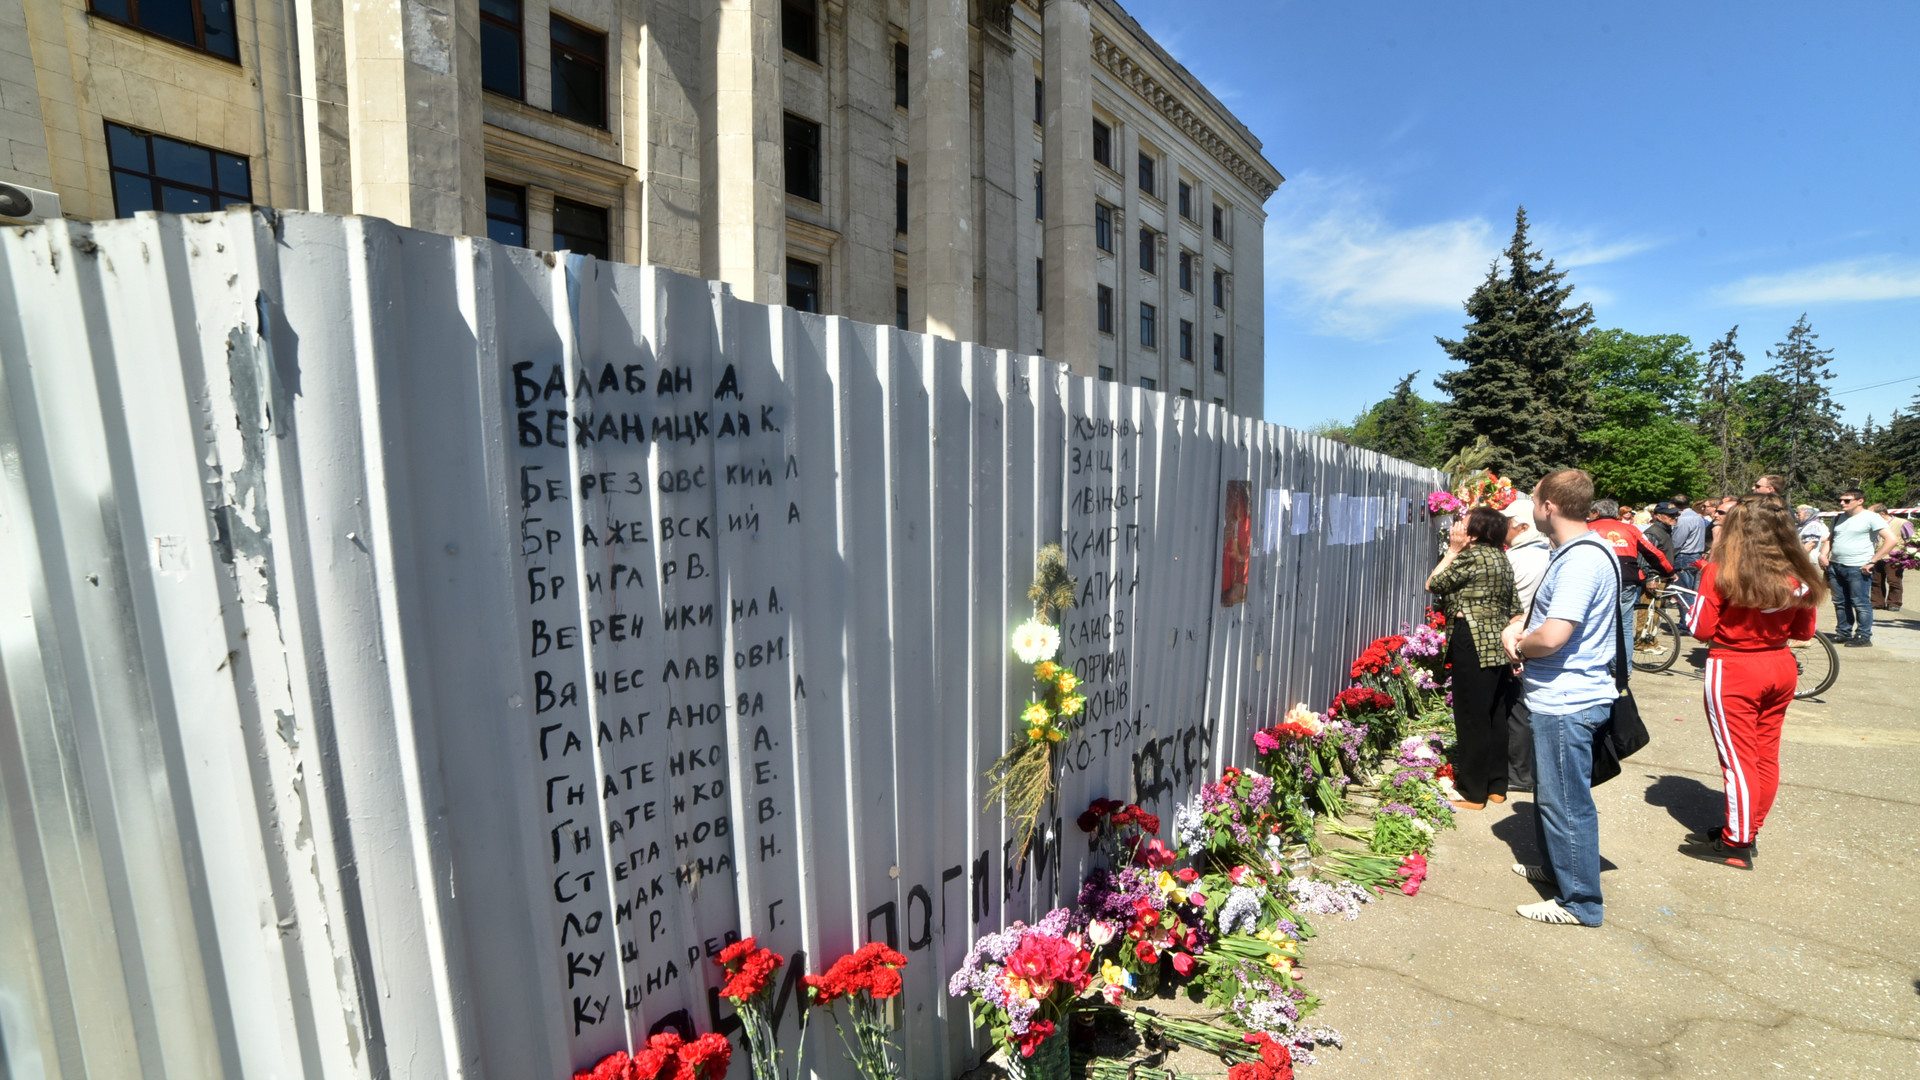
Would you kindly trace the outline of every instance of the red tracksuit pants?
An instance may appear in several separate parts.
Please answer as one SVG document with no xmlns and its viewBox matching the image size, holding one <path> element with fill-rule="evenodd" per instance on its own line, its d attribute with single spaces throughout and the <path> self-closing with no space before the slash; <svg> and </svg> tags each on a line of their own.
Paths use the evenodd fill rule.
<svg viewBox="0 0 1920 1080">
<path fill-rule="evenodd" d="M 1798 668 L 1789 649 L 1745 652 L 1712 649 L 1706 664 L 1705 711 L 1721 764 L 1726 797 L 1725 842 L 1744 847 L 1754 840 L 1775 799 L 1779 780 L 1779 747 L 1785 714 L 1797 686 Z"/>
</svg>

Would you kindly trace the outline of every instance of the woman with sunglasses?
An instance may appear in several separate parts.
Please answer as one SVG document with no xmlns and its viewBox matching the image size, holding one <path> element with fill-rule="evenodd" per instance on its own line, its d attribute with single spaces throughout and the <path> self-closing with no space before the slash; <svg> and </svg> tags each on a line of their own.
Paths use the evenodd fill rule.
<svg viewBox="0 0 1920 1080">
<path fill-rule="evenodd" d="M 1787 642 L 1814 637 L 1816 608 L 1828 590 L 1799 538 L 1793 518 L 1779 496 L 1760 494 L 1741 497 L 1725 515 L 1704 569 L 1689 626 L 1690 634 L 1709 645 L 1705 684 L 1705 710 L 1722 769 L 1726 800 L 1726 825 L 1721 829 L 1690 835 L 1680 852 L 1691 857 L 1746 870 L 1752 869 L 1760 829 L 1774 801 L 1778 786 L 1780 738 L 1786 710 L 1795 692 L 1799 672 Z"/>
</svg>

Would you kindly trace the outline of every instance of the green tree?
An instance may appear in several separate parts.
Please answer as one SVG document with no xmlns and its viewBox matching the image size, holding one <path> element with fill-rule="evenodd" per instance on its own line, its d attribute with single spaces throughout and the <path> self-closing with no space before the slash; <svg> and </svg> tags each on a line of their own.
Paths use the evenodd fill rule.
<svg viewBox="0 0 1920 1080">
<path fill-rule="evenodd" d="M 1529 245 L 1526 213 L 1523 206 L 1517 211 L 1515 232 L 1503 260 L 1497 260 L 1464 305 L 1470 319 L 1460 340 L 1435 339 L 1451 358 L 1465 367 L 1439 376 L 1435 384 L 1451 398 L 1444 450 L 1449 454 L 1471 445 L 1480 434 L 1488 437 L 1495 448 L 1492 469 L 1528 486 L 1551 470 L 1576 463 L 1594 416 L 1578 362 L 1593 317 L 1590 304 L 1568 305 L 1574 286 L 1565 283 L 1566 274 Z"/>
<path fill-rule="evenodd" d="M 1710 346 L 1704 375 L 1700 428 L 1712 442 L 1713 452 L 1708 469 L 1717 491 L 1726 492 L 1744 486 L 1744 477 L 1735 477 L 1736 463 L 1746 460 L 1739 443 L 1746 417 L 1737 390 L 1742 380 L 1745 358 L 1735 343 L 1738 329 L 1737 325 Z"/>
<path fill-rule="evenodd" d="M 1920 396 L 1918 396 L 1907 412 L 1896 411 L 1874 439 L 1875 449 L 1890 463 L 1892 470 L 1887 480 L 1891 487 L 1896 476 L 1905 486 L 1905 490 L 1888 496 L 1888 501 L 1909 506 L 1920 494 L 1915 482 L 1920 480 Z"/>
<path fill-rule="evenodd" d="M 1417 370 L 1403 377 L 1389 397 L 1373 404 L 1358 417 L 1350 427 L 1350 440 L 1353 444 L 1424 465 L 1436 464 L 1439 443 L 1444 436 L 1445 410 L 1439 403 L 1426 400 L 1412 390 L 1412 381 L 1419 374 Z"/>
<path fill-rule="evenodd" d="M 1837 458 L 1843 426 L 1827 385 L 1835 377 L 1830 369 L 1832 350 L 1817 347 L 1817 338 L 1804 313 L 1788 331 L 1787 337 L 1766 354 L 1775 362 L 1762 377 L 1767 381 L 1762 393 L 1746 395 L 1752 422 L 1748 428 L 1759 459 L 1786 478 L 1791 497 L 1832 494 L 1839 482 L 1840 463 Z"/>
<path fill-rule="evenodd" d="M 1582 374 L 1591 387 L 1592 401 L 1601 418 L 1591 434 L 1591 452 L 1581 464 L 1594 476 L 1597 492 L 1630 503 L 1652 501 L 1680 491 L 1693 492 L 1703 487 L 1708 479 L 1702 464 L 1712 447 L 1695 425 L 1700 405 L 1701 354 L 1683 334 L 1642 335 L 1613 328 L 1593 333 L 1581 358 Z"/>
</svg>

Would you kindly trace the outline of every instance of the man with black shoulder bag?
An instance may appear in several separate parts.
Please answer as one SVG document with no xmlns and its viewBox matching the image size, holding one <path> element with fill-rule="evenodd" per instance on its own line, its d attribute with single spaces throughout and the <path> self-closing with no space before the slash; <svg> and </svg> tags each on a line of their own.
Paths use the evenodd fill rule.
<svg viewBox="0 0 1920 1080">
<path fill-rule="evenodd" d="M 1535 751 L 1535 825 L 1542 865 L 1514 864 L 1516 874 L 1554 886 L 1555 898 L 1517 908 L 1522 917 L 1547 924 L 1600 926 L 1603 917 L 1597 813 L 1591 786 L 1619 773 L 1619 749 L 1630 753 L 1645 742 L 1644 728 L 1612 666 L 1627 661 L 1618 610 L 1621 580 L 1613 547 L 1590 530 L 1586 519 L 1593 500 L 1593 479 L 1581 469 L 1562 469 L 1543 478 L 1533 494 L 1535 525 L 1556 546 L 1529 613 L 1509 624 L 1501 637 L 1510 657 L 1522 663 L 1526 703 L 1531 712 Z"/>
</svg>

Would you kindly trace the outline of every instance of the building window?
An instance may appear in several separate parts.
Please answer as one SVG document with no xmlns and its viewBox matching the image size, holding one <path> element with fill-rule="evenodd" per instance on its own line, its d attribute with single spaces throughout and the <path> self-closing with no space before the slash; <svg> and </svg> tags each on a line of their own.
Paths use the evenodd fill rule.
<svg viewBox="0 0 1920 1080">
<path fill-rule="evenodd" d="M 1044 172 L 1036 169 L 1034 176 L 1034 193 L 1035 215 L 1036 220 L 1044 220 Z"/>
<path fill-rule="evenodd" d="M 552 112 L 595 128 L 606 128 L 606 35 L 581 26 L 556 15 L 551 17 L 552 67 Z"/>
<path fill-rule="evenodd" d="M 1155 390 L 1158 384 L 1154 378 L 1146 376 L 1140 376 L 1139 381 L 1140 387 L 1147 390 Z"/>
<path fill-rule="evenodd" d="M 1044 311 L 1045 282 L 1044 269 L 1044 260 L 1036 257 L 1035 262 L 1036 311 Z"/>
<path fill-rule="evenodd" d="M 1143 150 L 1138 155 L 1138 183 L 1140 190 L 1149 194 L 1157 194 L 1156 175 L 1156 161 Z"/>
<path fill-rule="evenodd" d="M 1178 255 L 1178 283 L 1181 291 L 1189 293 L 1193 292 L 1193 257 L 1191 253 L 1183 250 Z"/>
<path fill-rule="evenodd" d="M 91 0 L 90 10 L 95 15 L 232 60 L 238 61 L 233 5 L 230 0 Z M 19 47 L 25 48 L 24 36 Z"/>
<path fill-rule="evenodd" d="M 1156 261 L 1157 236 L 1152 229 L 1143 226 L 1139 231 L 1139 257 L 1140 269 L 1149 273 L 1157 274 Z"/>
<path fill-rule="evenodd" d="M 820 202 L 820 167 L 821 129 L 818 123 L 787 113 L 785 117 L 785 189 L 787 193 L 816 202 Z"/>
<path fill-rule="evenodd" d="M 904 43 L 896 42 L 894 46 L 894 97 L 896 106 L 900 108 L 910 108 L 909 69 L 909 57 L 908 46 Z"/>
<path fill-rule="evenodd" d="M 1111 287 L 1100 284 L 1097 288 L 1097 321 L 1099 333 L 1113 333 L 1113 303 L 1114 295 Z"/>
<path fill-rule="evenodd" d="M 1154 306 L 1143 302 L 1140 306 L 1140 343 L 1144 348 L 1157 349 L 1157 312 Z"/>
<path fill-rule="evenodd" d="M 1225 208 L 1216 204 L 1212 209 L 1212 234 L 1215 239 L 1226 243 L 1225 226 Z"/>
<path fill-rule="evenodd" d="M 908 329 L 909 315 L 909 293 L 907 288 L 903 286 L 896 286 L 896 326 L 900 329 L 904 330 Z"/>
<path fill-rule="evenodd" d="M 1178 183 L 1178 212 L 1181 217 L 1190 220 L 1194 220 L 1192 205 L 1192 189 L 1190 184 L 1183 180 Z"/>
<path fill-rule="evenodd" d="M 1105 124 L 1095 119 L 1093 123 L 1093 154 L 1095 162 L 1112 169 L 1111 134 L 1111 129 Z"/>
<path fill-rule="evenodd" d="M 485 90 L 517 99 L 524 98 L 523 73 L 523 26 L 520 0 L 480 0 L 482 59 L 482 85 Z"/>
<path fill-rule="evenodd" d="M 553 250 L 567 250 L 605 260 L 610 258 L 608 211 L 604 208 L 592 206 L 556 197 L 553 214 Z"/>
<path fill-rule="evenodd" d="M 908 165 L 904 162 L 896 161 L 896 233 L 906 234 L 909 230 L 908 200 L 909 180 Z"/>
<path fill-rule="evenodd" d="M 179 213 L 207 212 L 252 202 L 248 158 L 157 135 L 152 135 L 112 123 L 106 124 L 116 217 L 129 217 L 142 209 Z"/>
<path fill-rule="evenodd" d="M 1225 372 L 1224 353 L 1224 336 L 1216 333 L 1213 337 L 1213 347 L 1212 351 L 1213 361 L 1213 367 L 1216 372 Z"/>
<path fill-rule="evenodd" d="M 790 258 L 787 263 L 786 305 L 800 311 L 816 313 L 820 312 L 820 268 L 818 264 Z"/>
<path fill-rule="evenodd" d="M 486 186 L 487 234 L 495 242 L 510 246 L 525 247 L 527 242 L 527 217 L 525 188 L 488 179 Z"/>
<path fill-rule="evenodd" d="M 1179 391 L 1178 396 L 1183 399 L 1193 399 L 1193 394 L 1191 388 L 1181 388 Z"/>
<path fill-rule="evenodd" d="M 1114 381 L 1114 370 L 1111 366 L 1101 365 L 1098 369 L 1098 376 L 1101 381 Z"/>
<path fill-rule="evenodd" d="M 1179 357 L 1184 361 L 1193 362 L 1193 325 L 1191 321 L 1182 319 L 1179 325 Z"/>
<path fill-rule="evenodd" d="M 1108 205 L 1101 203 L 1096 205 L 1095 223 L 1096 233 L 1096 246 L 1103 251 L 1113 253 L 1113 232 L 1112 209 Z"/>
<path fill-rule="evenodd" d="M 1219 309 L 1224 309 L 1224 287 L 1225 273 L 1220 270 L 1214 270 L 1212 278 L 1212 304 Z"/>
<path fill-rule="evenodd" d="M 785 50 L 811 61 L 818 61 L 817 0 L 783 0 L 781 24 L 782 39 Z"/>
<path fill-rule="evenodd" d="M 1044 124 L 1045 109 L 1044 92 L 1044 81 L 1040 78 L 1036 77 L 1034 81 L 1034 124 Z"/>
</svg>

